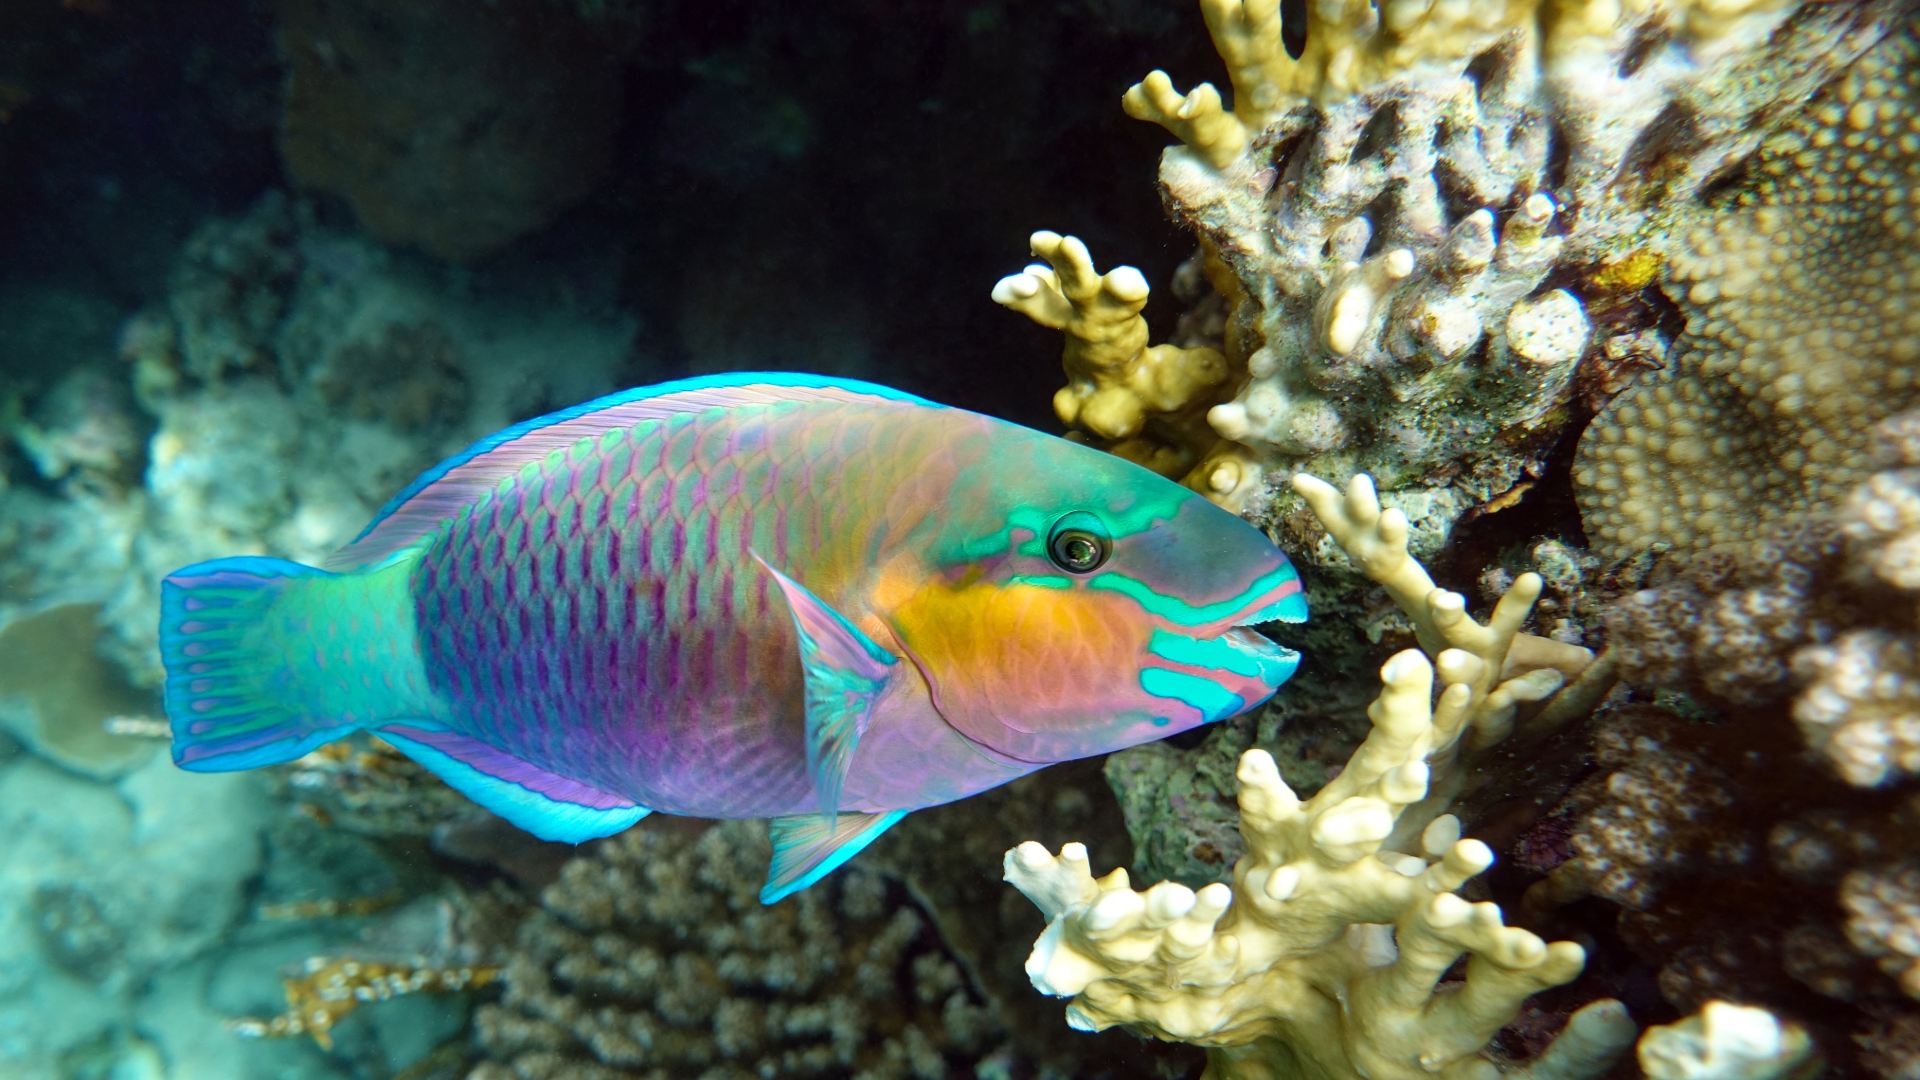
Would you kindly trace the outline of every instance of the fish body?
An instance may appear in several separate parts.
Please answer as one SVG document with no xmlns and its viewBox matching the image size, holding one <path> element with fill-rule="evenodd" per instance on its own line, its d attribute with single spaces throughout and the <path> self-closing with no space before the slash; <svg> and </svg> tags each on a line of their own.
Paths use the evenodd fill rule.
<svg viewBox="0 0 1920 1080">
<path fill-rule="evenodd" d="M 623 829 L 649 812 L 775 819 L 769 900 L 813 881 L 911 810 L 971 795 L 1055 762 L 1138 744 L 1247 710 L 1271 695 L 1298 660 L 1245 626 L 1307 614 L 1295 571 L 1261 533 L 1189 491 L 1120 459 L 1038 432 L 866 383 L 793 375 L 753 374 L 681 381 L 611 396 L 503 431 L 434 469 L 393 500 L 367 532 L 319 568 L 262 558 L 221 559 L 176 571 L 163 585 L 162 644 L 177 763 L 207 771 L 287 761 L 354 730 L 372 730 L 483 804 L 542 837 L 577 841 Z"/>
</svg>

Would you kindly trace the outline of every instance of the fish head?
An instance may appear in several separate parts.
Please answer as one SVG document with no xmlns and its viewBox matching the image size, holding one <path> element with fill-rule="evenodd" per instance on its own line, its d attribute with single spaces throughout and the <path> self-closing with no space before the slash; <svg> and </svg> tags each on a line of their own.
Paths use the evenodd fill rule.
<svg viewBox="0 0 1920 1080">
<path fill-rule="evenodd" d="M 923 546 L 912 583 L 897 589 L 884 617 L 928 683 L 935 707 L 950 725 L 995 752 L 1027 762 L 1061 762 L 1148 742 L 1247 711 L 1267 700 L 1297 667 L 1300 657 L 1252 629 L 1257 623 L 1304 621 L 1308 611 L 1297 572 L 1262 532 L 1196 493 L 1129 462 L 1073 443 L 1035 434 L 1044 441 L 988 477 L 964 477 L 951 490 L 938 536 Z"/>
</svg>

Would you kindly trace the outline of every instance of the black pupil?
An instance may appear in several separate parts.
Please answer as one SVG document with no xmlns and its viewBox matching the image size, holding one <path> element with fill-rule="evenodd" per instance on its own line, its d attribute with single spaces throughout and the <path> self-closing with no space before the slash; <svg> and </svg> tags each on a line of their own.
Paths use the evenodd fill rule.
<svg viewBox="0 0 1920 1080">
<path fill-rule="evenodd" d="M 1098 545 L 1091 539 L 1085 536 L 1070 536 L 1065 539 L 1062 545 L 1064 561 L 1070 566 L 1078 568 L 1088 566 L 1095 562 L 1099 553 Z"/>
</svg>

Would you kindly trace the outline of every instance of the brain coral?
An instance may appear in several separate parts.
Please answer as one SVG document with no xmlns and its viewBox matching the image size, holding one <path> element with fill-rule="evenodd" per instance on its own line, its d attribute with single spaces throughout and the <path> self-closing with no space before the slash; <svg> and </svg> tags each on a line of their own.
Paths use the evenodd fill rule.
<svg viewBox="0 0 1920 1080">
<path fill-rule="evenodd" d="M 1672 250 L 1670 288 L 1689 320 L 1668 367 L 1643 378 L 1612 402 L 1581 439 L 1575 475 L 1585 526 L 1597 548 L 1616 556 L 1664 542 L 1684 555 L 1752 540 L 1773 524 L 1806 516 L 1845 494 L 1869 470 L 1869 431 L 1874 423 L 1920 400 L 1913 377 L 1920 342 L 1920 95 L 1913 31 L 1887 39 L 1852 68 L 1798 122 L 1764 145 L 1730 209 L 1707 208 Z"/>
</svg>

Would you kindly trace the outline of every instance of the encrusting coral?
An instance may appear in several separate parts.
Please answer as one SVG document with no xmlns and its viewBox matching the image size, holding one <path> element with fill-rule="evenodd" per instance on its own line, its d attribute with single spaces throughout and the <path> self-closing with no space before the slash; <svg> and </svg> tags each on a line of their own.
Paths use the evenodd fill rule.
<svg viewBox="0 0 1920 1080">
<path fill-rule="evenodd" d="M 1794 124 L 1767 142 L 1733 192 L 1690 213 L 1669 252 L 1670 290 L 1689 320 L 1667 367 L 1644 375 L 1595 419 L 1581 440 L 1576 476 L 1584 526 L 1600 552 L 1618 556 L 1660 542 L 1688 555 L 1750 542 L 1773 525 L 1819 515 L 1871 469 L 1868 431 L 1872 423 L 1920 401 L 1914 368 L 1920 352 L 1920 141 L 1920 46 L 1910 28 L 1886 40 L 1855 65 Z"/>
<path fill-rule="evenodd" d="M 954 1064 L 974 1060 L 993 1046 L 997 1026 L 954 961 L 938 947 L 921 913 L 882 878 L 851 869 L 769 907 L 758 901 L 769 846 L 761 822 L 728 822 L 689 830 L 657 827 L 630 830 L 569 863 L 524 924 L 502 975 L 507 989 L 499 1004 L 481 1007 L 475 1021 L 480 1046 L 494 1059 L 475 1070 L 472 1080 L 612 1080 L 623 1077 L 703 1076 L 715 1080 L 782 1075 L 945 1080 Z"/>
<path fill-rule="evenodd" d="M 1443 811 L 1465 782 L 1465 756 L 1509 736 L 1522 703 L 1541 701 L 1592 665 L 1588 651 L 1517 633 L 1542 584 L 1537 574 L 1517 579 L 1484 625 L 1467 618 L 1462 597 L 1438 588 L 1407 551 L 1408 522 L 1399 510 L 1382 509 L 1367 476 L 1356 477 L 1344 494 L 1304 474 L 1294 483 L 1343 551 L 1414 619 L 1423 650 L 1400 652 L 1381 670 L 1385 687 L 1369 711 L 1374 729 L 1341 772 L 1305 803 L 1285 784 L 1266 750 L 1250 749 L 1239 760 L 1241 828 L 1247 851 L 1234 866 L 1233 881 L 1193 890 L 1168 881 L 1136 894 L 1123 870 L 1095 881 L 1082 848 L 1068 844 L 1057 857 L 1031 842 L 1007 853 L 1006 876 L 1051 919 L 1027 966 L 1037 989 L 1073 998 L 1069 1022 L 1090 1030 L 1116 1025 L 1209 1047 L 1216 1076 L 1267 1075 L 1270 1068 L 1307 1076 L 1416 1076 L 1465 1067 L 1533 992 L 1571 980 L 1580 970 L 1582 950 L 1503 925 L 1496 905 L 1466 903 L 1454 891 L 1490 865 L 1493 853 L 1477 841 L 1460 839 L 1460 821 Z M 1598 1075 L 1631 1040 L 1634 1027 L 1609 1003 L 1574 1023 L 1585 1059 L 1553 1066 L 1567 1076 Z M 1457 959 L 1471 952 L 1465 985 L 1435 993 L 1435 985 Z M 1592 686 L 1576 678 L 1574 698 L 1587 699 Z M 1436 671 L 1446 689 L 1434 700 Z"/>
<path fill-rule="evenodd" d="M 1680 690 L 1709 705 L 1732 707 L 1760 705 L 1793 696 L 1793 716 L 1808 744 L 1850 783 L 1871 787 L 1920 771 L 1920 668 L 1915 657 L 1920 625 L 1920 593 L 1909 560 L 1920 541 L 1920 412 L 1912 410 L 1861 431 L 1860 440 L 1872 447 L 1869 461 L 1882 466 L 1816 514 L 1762 533 L 1742 551 L 1710 551 L 1618 602 L 1606 618 L 1612 649 L 1626 681 L 1646 688 Z"/>
<path fill-rule="evenodd" d="M 1210 434 L 1190 425 L 1175 433 L 1149 431 L 1122 452 L 1171 465 L 1197 457 L 1183 481 L 1228 506 L 1285 524 L 1291 505 L 1280 482 L 1297 469 L 1340 476 L 1366 471 L 1414 518 L 1416 554 L 1434 551 L 1463 512 L 1532 483 L 1567 416 L 1578 362 L 1588 353 L 1645 364 L 1666 350 L 1660 328 L 1626 311 L 1662 265 L 1665 229 L 1677 212 L 1806 97 L 1886 33 L 1888 4 L 1612 2 L 1445 4 L 1351 0 L 1303 5 L 1295 18 L 1276 0 L 1205 0 L 1200 7 L 1232 83 L 1231 102 L 1206 83 L 1183 95 L 1161 71 L 1126 92 L 1128 114 L 1159 123 L 1184 142 L 1162 156 L 1161 191 L 1172 215 L 1198 232 L 1204 273 L 1230 309 L 1217 340 L 1179 342 L 1218 349 L 1229 377 L 1183 403 L 1205 404 Z M 1002 303 L 1040 290 L 1014 277 L 995 291 Z M 1132 281 L 1129 296 L 1144 300 L 1144 281 Z"/>
</svg>

